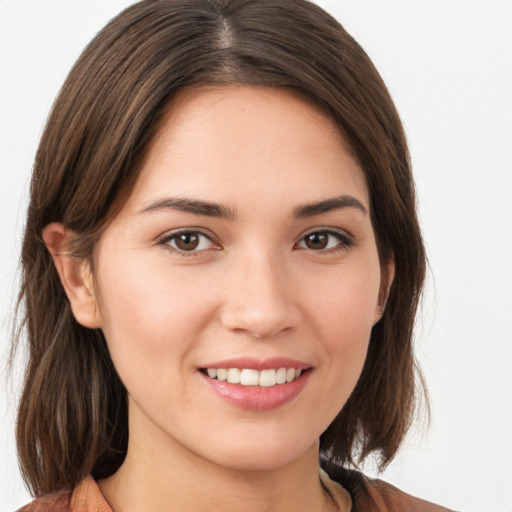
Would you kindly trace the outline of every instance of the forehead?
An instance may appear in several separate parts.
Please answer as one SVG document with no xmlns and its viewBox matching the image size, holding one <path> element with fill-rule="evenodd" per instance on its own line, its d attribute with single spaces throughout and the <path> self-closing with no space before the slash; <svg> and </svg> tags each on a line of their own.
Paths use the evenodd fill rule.
<svg viewBox="0 0 512 512">
<path fill-rule="evenodd" d="M 200 197 L 228 205 L 244 199 L 259 200 L 261 206 L 276 199 L 303 202 L 344 193 L 355 194 L 368 207 L 368 195 L 364 175 L 338 128 L 331 119 L 310 102 L 293 93 L 282 89 L 246 86 L 226 86 L 186 90 L 177 95 L 170 104 L 147 154 L 142 170 L 128 202 L 134 207 L 141 207 L 145 201 L 167 194 Z"/>
</svg>

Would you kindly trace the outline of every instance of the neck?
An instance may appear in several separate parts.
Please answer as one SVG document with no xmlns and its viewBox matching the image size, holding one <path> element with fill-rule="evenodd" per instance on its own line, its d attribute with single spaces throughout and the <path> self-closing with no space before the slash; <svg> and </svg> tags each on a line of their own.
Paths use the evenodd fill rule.
<svg viewBox="0 0 512 512">
<path fill-rule="evenodd" d="M 324 490 L 319 480 L 318 463 L 318 445 L 312 446 L 297 459 L 285 464 L 262 469 L 225 467 L 203 458 L 167 438 L 164 443 L 159 435 L 140 435 L 131 430 L 127 456 L 122 466 L 114 475 L 97 483 L 114 512 L 132 512 L 146 510 L 157 512 L 173 510 L 184 512 L 213 509 L 246 512 L 315 512 L 336 510 L 335 506 Z"/>
</svg>

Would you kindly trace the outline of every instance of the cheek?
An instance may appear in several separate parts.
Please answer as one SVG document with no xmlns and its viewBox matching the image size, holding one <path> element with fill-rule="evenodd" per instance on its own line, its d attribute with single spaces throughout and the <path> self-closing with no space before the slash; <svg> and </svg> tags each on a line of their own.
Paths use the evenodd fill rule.
<svg viewBox="0 0 512 512">
<path fill-rule="evenodd" d="M 185 356 L 198 341 L 198 333 L 213 307 L 211 298 L 206 294 L 198 294 L 197 283 L 191 282 L 179 274 L 173 276 L 167 268 L 153 264 L 142 265 L 140 261 L 132 262 L 128 258 L 114 265 L 109 264 L 98 270 L 98 282 L 100 286 L 100 308 L 103 320 L 103 329 L 113 361 L 123 381 L 127 378 L 132 382 L 139 377 L 142 382 L 168 379 L 170 368 L 177 368 L 186 362 Z"/>
<path fill-rule="evenodd" d="M 341 343 L 355 341 L 368 338 L 375 321 L 375 317 L 378 307 L 378 300 L 380 285 L 380 271 L 376 270 L 374 265 L 342 269 L 339 274 L 323 280 L 323 286 L 317 287 L 317 291 L 311 297 L 309 310 L 314 312 L 317 324 L 324 330 L 329 333 L 329 338 L 336 338 L 336 332 L 343 338 L 337 340 Z"/>
<path fill-rule="evenodd" d="M 329 365 L 329 387 L 333 402 L 330 406 L 330 414 L 334 417 L 344 405 L 356 385 L 362 371 L 366 357 L 371 332 L 375 319 L 380 283 L 380 271 L 375 271 L 374 265 L 358 268 L 344 269 L 336 278 L 324 283 L 322 292 L 311 298 L 311 310 L 315 311 L 315 325 L 323 341 L 322 347 Z"/>
</svg>

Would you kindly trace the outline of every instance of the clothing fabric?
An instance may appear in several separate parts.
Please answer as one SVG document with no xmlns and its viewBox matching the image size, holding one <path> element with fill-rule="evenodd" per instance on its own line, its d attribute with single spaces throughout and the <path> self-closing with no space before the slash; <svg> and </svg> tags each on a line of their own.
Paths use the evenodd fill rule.
<svg viewBox="0 0 512 512">
<path fill-rule="evenodd" d="M 414 497 L 381 480 L 370 480 L 360 472 L 347 470 L 340 468 L 335 475 L 328 476 L 324 471 L 320 469 L 320 479 L 325 489 L 341 510 L 345 510 L 347 502 L 351 502 L 351 512 L 454 512 L 445 508 Z M 63 492 L 38 498 L 22 508 L 17 512 L 113 512 L 102 494 L 94 479 L 90 476 L 85 479 L 71 492 Z"/>
<path fill-rule="evenodd" d="M 325 488 L 331 495 L 339 507 L 340 493 L 348 492 L 352 501 L 351 512 L 454 512 L 454 511 L 412 496 L 384 481 L 377 479 L 370 479 L 360 472 L 341 468 L 337 468 L 334 474 L 329 475 L 321 470 L 320 476 Z"/>
</svg>

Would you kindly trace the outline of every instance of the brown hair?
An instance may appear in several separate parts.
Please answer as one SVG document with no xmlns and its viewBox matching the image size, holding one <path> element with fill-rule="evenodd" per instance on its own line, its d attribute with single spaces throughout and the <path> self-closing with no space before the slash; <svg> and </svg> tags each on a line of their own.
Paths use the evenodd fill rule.
<svg viewBox="0 0 512 512">
<path fill-rule="evenodd" d="M 142 0 L 118 15 L 88 45 L 71 71 L 56 100 L 41 139 L 34 166 L 30 200 L 22 252 L 22 286 L 19 299 L 26 311 L 18 333 L 25 327 L 28 335 L 29 356 L 17 425 L 17 442 L 23 475 L 35 496 L 74 486 L 89 473 L 100 479 L 116 472 L 125 457 L 128 435 L 126 390 L 114 370 L 102 331 L 84 328 L 75 319 L 42 236 L 42 229 L 51 222 L 60 222 L 78 235 L 73 247 L 75 257 L 90 258 L 103 228 L 118 210 L 130 192 L 166 105 L 179 90 L 201 84 L 246 84 L 293 89 L 327 113 L 340 128 L 365 173 L 370 197 L 370 210 L 382 266 L 393 257 L 396 270 L 383 317 L 373 329 L 363 373 L 345 406 L 321 438 L 321 452 L 326 463 L 357 464 L 374 451 L 383 468 L 394 456 L 411 422 L 418 388 L 412 346 L 413 325 L 425 271 L 425 255 L 415 210 L 415 195 L 404 131 L 385 85 L 364 51 L 336 20 L 307 0 Z"/>
</svg>

